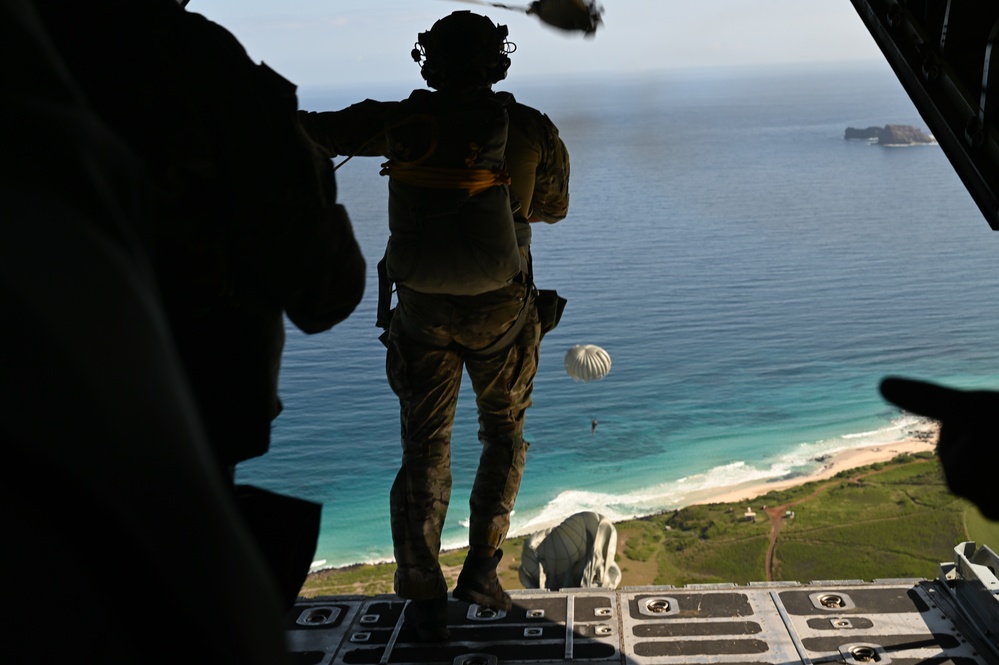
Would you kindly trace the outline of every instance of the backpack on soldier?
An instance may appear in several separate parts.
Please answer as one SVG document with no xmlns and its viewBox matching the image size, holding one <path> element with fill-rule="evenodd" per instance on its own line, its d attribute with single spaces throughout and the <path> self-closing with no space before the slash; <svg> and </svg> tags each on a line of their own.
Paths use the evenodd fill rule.
<svg viewBox="0 0 999 665">
<path fill-rule="evenodd" d="M 386 270 L 389 280 L 425 294 L 476 295 L 505 287 L 522 271 L 509 195 L 509 176 L 504 170 L 508 119 L 505 104 L 508 97 L 486 91 L 463 95 L 418 90 L 398 105 L 398 116 L 388 123 L 387 133 L 389 158 L 381 173 L 389 175 L 389 221 L 391 234 L 386 251 Z"/>
</svg>

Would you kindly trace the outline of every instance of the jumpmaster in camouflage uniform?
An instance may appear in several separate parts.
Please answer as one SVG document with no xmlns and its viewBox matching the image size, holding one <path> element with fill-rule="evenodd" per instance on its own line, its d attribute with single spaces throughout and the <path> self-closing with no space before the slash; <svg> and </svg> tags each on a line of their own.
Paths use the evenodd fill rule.
<svg viewBox="0 0 999 665">
<path fill-rule="evenodd" d="M 390 225 L 392 233 L 386 255 L 389 276 L 396 285 L 398 302 L 387 334 L 387 375 L 401 406 L 402 464 L 391 491 L 391 523 L 397 566 L 395 589 L 401 597 L 419 600 L 439 597 L 448 591 L 438 562 L 441 534 L 451 496 L 450 443 L 463 368 L 467 369 L 476 395 L 482 451 L 470 499 L 469 546 L 498 548 L 504 541 L 523 474 L 528 443 L 523 439 L 524 415 L 531 402 L 541 334 L 530 268 L 530 221 L 556 222 L 567 216 L 569 157 L 553 123 L 542 113 L 516 102 L 511 95 L 482 89 L 465 96 L 419 90 L 402 102 L 365 101 L 337 112 L 299 113 L 306 132 L 332 155 L 382 155 L 391 158 L 384 172 L 390 176 Z M 508 183 L 497 182 L 485 194 L 439 189 L 412 188 L 396 179 L 400 159 L 393 137 L 414 118 L 444 109 L 451 114 L 465 103 L 476 109 L 498 104 L 508 122 L 499 167 L 511 177 Z M 426 242 L 435 215 L 453 205 L 463 208 L 498 192 L 503 194 L 506 213 L 514 227 L 516 267 L 500 286 L 481 293 L 468 286 L 473 278 L 453 286 L 413 288 L 422 281 L 418 261 L 446 249 L 435 261 L 453 269 L 474 263 L 456 247 L 424 246 L 414 250 L 407 242 Z M 514 325 L 520 326 L 520 334 L 497 350 L 496 343 Z M 480 216 L 470 214 L 463 221 L 474 224 L 490 213 L 484 210 Z M 454 126 L 446 122 L 439 122 L 441 129 Z M 426 152 L 410 156 L 417 162 Z"/>
</svg>

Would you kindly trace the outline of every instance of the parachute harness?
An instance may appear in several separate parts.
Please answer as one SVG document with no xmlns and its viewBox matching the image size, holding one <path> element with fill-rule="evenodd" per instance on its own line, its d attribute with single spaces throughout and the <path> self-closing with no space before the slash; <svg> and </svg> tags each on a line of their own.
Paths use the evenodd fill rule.
<svg viewBox="0 0 999 665">
<path fill-rule="evenodd" d="M 400 182 L 421 187 L 439 189 L 464 189 L 468 191 L 469 196 L 474 196 L 493 187 L 511 183 L 511 179 L 507 171 L 494 171 L 486 169 L 470 169 L 410 166 L 398 163 L 388 162 L 381 167 L 380 175 L 389 176 Z"/>
<path fill-rule="evenodd" d="M 375 141 L 389 132 L 400 127 L 418 122 L 430 122 L 432 135 L 430 144 L 424 154 L 412 161 L 391 160 L 382 164 L 379 175 L 388 176 L 406 184 L 433 189 L 464 189 L 468 191 L 469 196 L 474 196 L 496 186 L 512 184 L 509 173 L 504 170 L 465 168 L 427 167 L 422 165 L 436 151 L 439 143 L 439 124 L 434 116 L 423 114 L 408 117 L 387 127 L 367 140 L 355 151 L 334 167 L 334 172 Z M 470 165 L 476 162 L 480 146 L 472 142 L 469 146 L 470 153 L 465 161 Z"/>
<path fill-rule="evenodd" d="M 475 196 L 493 187 L 512 183 L 507 171 L 476 168 L 471 168 L 477 161 L 481 147 L 474 142 L 469 144 L 469 153 L 465 159 L 466 168 L 434 167 L 423 166 L 424 162 L 432 156 L 438 148 L 440 129 L 438 119 L 431 115 L 421 114 L 409 117 L 390 127 L 386 131 L 408 124 L 419 122 L 427 122 L 431 128 L 431 141 L 426 151 L 416 159 L 407 161 L 391 160 L 381 165 L 380 175 L 387 176 L 405 184 L 434 189 L 464 189 L 468 191 L 469 196 Z"/>
</svg>

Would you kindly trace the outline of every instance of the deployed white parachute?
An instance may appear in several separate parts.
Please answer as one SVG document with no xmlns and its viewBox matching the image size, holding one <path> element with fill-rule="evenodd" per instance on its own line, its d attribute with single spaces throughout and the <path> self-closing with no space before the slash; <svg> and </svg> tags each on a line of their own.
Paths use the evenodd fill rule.
<svg viewBox="0 0 999 665">
<path fill-rule="evenodd" d="M 609 354 L 597 345 L 587 344 L 585 345 L 576 345 L 569 349 L 566 354 L 564 364 L 567 372 L 574 380 L 587 382 L 602 379 L 608 374 L 611 368 L 611 360 Z"/>
<path fill-rule="evenodd" d="M 524 543 L 519 576 L 521 584 L 526 588 L 557 590 L 564 588 L 595 587 L 616 589 L 621 579 L 621 571 L 615 562 L 617 533 L 612 521 L 597 513 L 588 511 L 574 514 L 557 526 L 532 535 Z"/>
</svg>

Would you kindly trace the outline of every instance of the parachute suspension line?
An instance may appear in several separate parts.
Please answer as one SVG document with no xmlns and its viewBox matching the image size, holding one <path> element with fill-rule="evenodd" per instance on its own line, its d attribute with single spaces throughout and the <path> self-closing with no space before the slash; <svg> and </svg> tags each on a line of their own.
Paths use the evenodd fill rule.
<svg viewBox="0 0 999 665">
<path fill-rule="evenodd" d="M 334 165 L 333 171 L 335 172 L 337 170 L 347 162 L 359 153 L 355 152 L 344 159 L 338 164 Z M 374 138 L 377 138 L 377 134 L 376 137 L 374 137 L 363 145 L 366 145 L 374 140 Z"/>
</svg>

